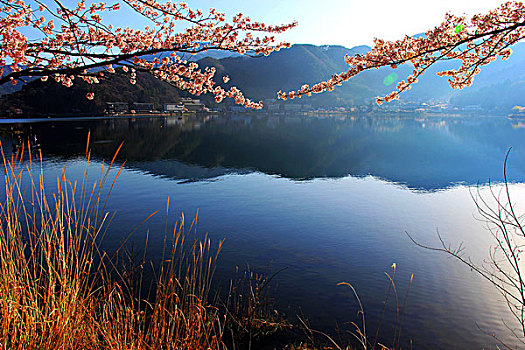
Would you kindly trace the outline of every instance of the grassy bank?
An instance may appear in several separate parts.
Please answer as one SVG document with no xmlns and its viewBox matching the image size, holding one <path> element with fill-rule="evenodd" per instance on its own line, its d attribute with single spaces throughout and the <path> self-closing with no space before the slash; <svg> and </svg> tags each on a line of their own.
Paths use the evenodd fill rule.
<svg viewBox="0 0 525 350">
<path fill-rule="evenodd" d="M 50 191 L 44 186 L 42 156 L 22 149 L 6 158 L 2 149 L 5 195 L 0 204 L 0 349 L 212 349 L 342 349 L 326 335 L 314 331 L 301 321 L 295 326 L 280 317 L 267 301 L 268 286 L 273 277 L 240 271 L 238 280 L 232 281 L 228 292 L 220 298 L 211 289 L 216 262 L 223 243 L 212 244 L 207 236 L 196 238 L 195 222 L 185 223 L 183 217 L 174 227 L 166 229 L 161 264 L 146 273 L 153 275 L 151 284 L 145 285 L 144 273 L 150 264 L 143 256 L 127 261 L 125 252 L 126 242 L 111 255 L 101 249 L 101 243 L 110 228 L 112 217 L 106 210 L 108 199 L 122 169 L 112 171 L 116 154 L 109 164 L 103 166 L 97 181 L 93 184 L 87 181 L 90 164 L 90 151 L 86 148 L 86 166 L 83 178 L 78 182 L 68 181 L 65 168 L 57 178 L 56 191 Z M 365 349 L 370 345 L 364 334 L 357 333 Z M 314 337 L 321 338 L 327 347 L 315 345 Z M 168 216 L 169 201 L 164 214 Z"/>
<path fill-rule="evenodd" d="M 143 274 L 149 262 L 142 258 L 131 262 L 125 259 L 125 244 L 110 256 L 100 248 L 112 218 L 106 210 L 108 199 L 122 168 L 117 171 L 116 178 L 109 177 L 116 155 L 108 165 L 104 166 L 95 184 L 87 182 L 90 154 L 86 148 L 87 163 L 83 179 L 78 183 L 67 180 L 65 168 L 57 179 L 57 190 L 51 193 L 45 188 L 41 156 L 20 148 L 19 153 L 6 157 L 2 149 L 5 195 L 0 204 L 0 349 L 224 349 L 246 344 L 250 347 L 252 340 L 285 326 L 284 322 L 278 321 L 264 301 L 268 279 L 251 273 L 244 273 L 239 280 L 232 284 L 226 298 L 220 299 L 210 292 L 217 257 L 221 249 L 222 241 L 214 246 L 206 236 L 199 239 L 187 234 L 196 223 L 186 224 L 183 218 L 172 228 L 165 231 L 163 256 L 160 265 L 154 268 L 152 285 L 145 286 Z"/>
<path fill-rule="evenodd" d="M 5 198 L 1 205 L 0 250 L 0 348 L 7 349 L 192 349 L 208 348 L 219 349 L 224 347 L 222 339 L 225 317 L 209 296 L 215 261 L 222 245 L 213 248 L 206 237 L 199 241 L 185 242 L 185 222 L 179 222 L 166 236 L 166 245 L 162 264 L 156 271 L 154 287 L 147 296 L 141 295 L 141 280 L 134 271 L 128 271 L 117 268 L 120 264 L 118 254 L 110 257 L 100 249 L 100 242 L 111 219 L 105 211 L 106 198 L 102 198 L 102 188 L 108 185 L 110 191 L 116 180 L 107 178 L 113 162 L 101 174 L 97 184 L 86 184 L 86 175 L 81 183 L 72 183 L 65 177 L 65 168 L 58 180 L 56 193 L 48 195 L 44 186 L 41 163 L 31 160 L 31 153 L 21 153 L 3 159 L 5 179 Z M 89 152 L 85 152 L 88 159 L 85 176 L 89 167 Z M 142 261 L 133 268 L 140 270 Z"/>
</svg>

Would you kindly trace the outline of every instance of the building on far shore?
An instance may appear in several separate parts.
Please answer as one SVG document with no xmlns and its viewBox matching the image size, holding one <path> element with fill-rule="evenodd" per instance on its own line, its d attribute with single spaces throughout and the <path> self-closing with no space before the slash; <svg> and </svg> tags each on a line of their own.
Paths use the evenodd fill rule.
<svg viewBox="0 0 525 350">
<path fill-rule="evenodd" d="M 201 100 L 196 100 L 189 98 L 183 98 L 181 102 L 183 106 L 185 111 L 194 112 L 202 112 L 205 110 L 205 106 L 199 101 Z"/>
<path fill-rule="evenodd" d="M 155 111 L 153 103 L 140 103 L 136 102 L 132 103 L 122 102 L 106 102 L 105 113 L 108 114 L 118 114 L 134 112 L 137 113 L 154 113 Z"/>
<path fill-rule="evenodd" d="M 153 103 L 141 103 L 135 102 L 131 104 L 130 105 L 130 110 L 134 110 L 137 113 L 151 113 L 155 112 Z"/>
<path fill-rule="evenodd" d="M 184 111 L 184 107 L 182 104 L 178 103 L 165 103 L 163 106 L 163 111 L 166 113 L 180 113 Z"/>
<path fill-rule="evenodd" d="M 147 103 L 135 102 L 131 103 L 123 102 L 106 102 L 105 114 L 137 113 L 142 114 L 149 114 L 161 112 L 166 113 L 198 112 L 204 112 L 209 110 L 202 104 L 200 100 L 196 100 L 189 98 L 183 98 L 179 103 L 173 102 L 163 104 L 163 107 L 161 111 L 157 111 L 153 103 Z"/>
<path fill-rule="evenodd" d="M 283 104 L 284 110 L 284 111 L 289 112 L 297 112 L 301 111 L 301 105 L 299 104 L 295 104 L 289 103 L 291 104 Z"/>
<path fill-rule="evenodd" d="M 129 104 L 126 102 L 106 102 L 105 113 L 108 114 L 114 114 L 125 113 L 129 112 Z"/>
</svg>

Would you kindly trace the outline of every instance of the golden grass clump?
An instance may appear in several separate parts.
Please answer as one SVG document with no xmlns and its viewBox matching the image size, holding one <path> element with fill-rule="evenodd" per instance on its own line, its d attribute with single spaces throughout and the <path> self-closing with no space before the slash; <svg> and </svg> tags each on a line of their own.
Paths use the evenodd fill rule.
<svg viewBox="0 0 525 350">
<path fill-rule="evenodd" d="M 285 349 L 351 349 L 340 346 L 327 335 L 313 330 L 304 322 L 298 327 L 289 323 L 271 307 L 267 287 L 280 270 L 269 277 L 246 270 L 238 281 L 232 281 L 225 304 L 210 296 L 210 289 L 218 255 L 222 247 L 221 241 L 215 249 L 206 235 L 199 241 L 195 230 L 192 240 L 186 240 L 187 233 L 195 229 L 196 219 L 186 228 L 183 215 L 170 234 L 165 230 L 161 263 L 147 272 L 153 277 L 150 286 L 144 286 L 147 262 L 144 254 L 140 261 L 131 261 L 129 268 L 121 268 L 127 239 L 111 256 L 102 249 L 101 243 L 113 218 L 106 210 L 108 199 L 124 165 L 112 172 L 120 146 L 109 164 L 100 163 L 100 172 L 94 184 L 89 185 L 90 153 L 86 146 L 86 166 L 80 183 L 68 180 L 64 166 L 53 191 L 45 187 L 42 154 L 34 158 L 29 146 L 19 148 L 16 153 L 6 157 L 0 142 L 5 189 L 4 198 L 0 192 L 0 349 L 40 350 L 97 349 L 126 350 L 169 350 L 227 349 L 252 348 L 252 345 L 279 344 Z M 364 314 L 363 310 L 363 332 L 356 326 L 361 349 L 389 349 L 375 340 L 371 344 L 364 331 Z M 298 342 L 293 333 L 299 329 L 307 335 L 307 342 Z M 315 346 L 314 334 L 320 335 L 328 345 Z M 168 198 L 166 217 L 170 214 Z"/>
<path fill-rule="evenodd" d="M 86 167 L 81 183 L 68 181 L 65 167 L 57 181 L 56 190 L 51 193 L 44 187 L 42 156 L 35 161 L 28 147 L 6 157 L 2 149 L 5 195 L 0 202 L 0 349 L 220 349 L 224 347 L 222 340 L 222 321 L 219 311 L 207 301 L 216 260 L 221 244 L 215 250 L 206 236 L 202 241 L 185 242 L 184 220 L 175 225 L 172 235 L 165 235 L 166 253 L 154 280 L 151 296 L 142 299 L 139 288 L 134 288 L 123 272 L 116 269 L 120 262 L 102 251 L 100 243 L 112 218 L 106 211 L 107 199 L 121 171 L 122 166 L 113 178 L 108 191 L 103 190 L 119 150 L 106 168 L 103 161 L 99 179 L 92 185 L 88 185 L 87 176 L 90 164 L 90 153 L 86 147 Z"/>
</svg>

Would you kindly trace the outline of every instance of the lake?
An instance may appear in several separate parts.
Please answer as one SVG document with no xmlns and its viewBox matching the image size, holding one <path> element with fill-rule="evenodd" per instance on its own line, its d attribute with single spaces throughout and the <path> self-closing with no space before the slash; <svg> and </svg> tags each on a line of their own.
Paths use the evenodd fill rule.
<svg viewBox="0 0 525 350">
<path fill-rule="evenodd" d="M 411 340 L 415 349 L 470 349 L 495 348 L 496 341 L 486 333 L 495 333 L 501 340 L 516 343 L 508 329 L 516 326 L 498 292 L 470 269 L 442 253 L 421 249 L 410 240 L 407 233 L 420 243 L 439 246 L 438 233 L 454 247 L 464 242 L 466 255 L 479 262 L 488 255 L 491 239 L 472 198 L 478 187 L 484 197 L 489 197 L 489 180 L 497 191 L 501 189 L 504 159 L 508 149 L 512 147 L 507 168 L 512 198 L 518 211 L 525 212 L 525 122 L 502 117 L 446 116 L 434 117 L 336 116 L 321 118 L 303 116 L 254 114 L 195 117 L 124 118 L 25 122 L 2 120 L 0 126 L 2 144 L 7 154 L 15 149 L 19 140 L 29 139 L 42 150 L 45 178 L 51 190 L 64 166 L 70 180 L 81 179 L 86 164 L 83 155 L 89 130 L 93 157 L 90 169 L 92 182 L 98 178 L 102 162 L 108 163 L 120 143 L 125 141 L 116 163 L 126 162 L 110 200 L 109 211 L 117 213 L 103 244 L 109 251 L 113 250 L 150 214 L 157 210 L 164 211 L 169 196 L 171 214 L 167 223 L 172 226 L 182 213 L 189 222 L 198 214 L 197 232 L 201 235 L 208 233 L 215 245 L 225 240 L 216 271 L 217 287 L 225 290 L 237 267 L 270 274 L 283 269 L 272 281 L 272 294 L 277 309 L 293 321 L 299 315 L 308 320 L 312 328 L 333 334 L 337 326 L 344 332 L 353 328 L 347 322 L 358 322 L 358 304 L 350 289 L 337 283 L 348 282 L 354 286 L 364 306 L 368 335 L 374 336 L 381 315 L 389 280 L 385 273 L 393 275 L 392 263 L 396 264 L 395 280 L 401 306 L 412 273 L 414 277 L 404 312 L 401 337 L 405 349 Z M 166 221 L 165 215 L 158 214 L 138 229 L 130 241 L 139 252 L 149 230 L 148 257 L 155 261 L 161 253 Z M 394 322 L 392 296 L 379 334 L 385 345 L 391 342 Z"/>
</svg>

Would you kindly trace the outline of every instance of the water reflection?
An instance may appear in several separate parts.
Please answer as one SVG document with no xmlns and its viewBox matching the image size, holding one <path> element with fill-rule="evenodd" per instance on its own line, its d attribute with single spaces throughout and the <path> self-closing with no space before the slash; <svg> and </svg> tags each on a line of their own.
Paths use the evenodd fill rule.
<svg viewBox="0 0 525 350">
<path fill-rule="evenodd" d="M 8 152 L 27 139 L 43 151 L 46 188 L 50 189 L 65 165 L 70 180 L 81 179 L 85 166 L 85 141 L 90 130 L 94 160 L 90 166 L 93 182 L 100 178 L 101 159 L 109 160 L 120 143 L 126 142 L 118 158 L 127 163 L 112 193 L 108 210 L 117 212 L 103 248 L 110 250 L 119 246 L 140 221 L 156 210 L 163 209 L 169 196 L 173 218 L 168 224 L 168 228 L 182 211 L 189 219 L 199 210 L 199 232 L 208 232 L 215 242 L 226 239 L 217 272 L 218 281 L 228 281 L 235 266 L 249 265 L 254 271 L 263 271 L 269 266 L 275 271 L 288 266 L 275 280 L 279 282 L 277 298 L 279 309 L 293 318 L 302 311 L 316 329 L 332 331 L 336 320 L 340 325 L 358 320 L 356 303 L 348 291 L 337 287 L 338 282 L 349 281 L 356 287 L 365 306 L 369 329 L 375 330 L 383 308 L 384 293 L 388 282 L 384 274 L 395 261 L 398 266 L 399 291 L 404 288 L 412 273 L 416 275 L 409 299 L 403 332 L 404 348 L 409 348 L 408 339 L 414 340 L 414 348 L 438 349 L 449 348 L 478 349 L 494 342 L 479 331 L 475 323 L 514 343 L 500 320 L 508 315 L 493 288 L 461 265 L 441 255 L 419 249 L 407 239 L 405 232 L 430 245 L 439 244 L 435 233 L 437 227 L 446 241 L 452 243 L 467 242 L 468 254 L 478 261 L 485 256 L 489 242 L 483 224 L 474 219 L 475 208 L 466 185 L 501 180 L 502 162 L 508 147 L 512 146 L 509 173 L 514 182 L 525 182 L 524 130 L 517 122 L 500 118 L 318 118 L 253 114 L 248 116 L 220 116 L 212 118 L 146 118 L 81 121 L 57 121 L 27 124 L 6 124 L 1 126 L 3 146 Z M 162 249 L 165 218 L 158 216 L 141 226 L 141 233 L 149 230 L 148 252 L 151 259 L 158 258 Z M 512 184 L 518 210 L 525 211 L 525 185 Z M 389 339 L 393 316 L 383 322 L 382 336 Z M 135 237 L 137 246 L 141 246 L 146 237 L 139 234 Z"/>
<path fill-rule="evenodd" d="M 183 117 L 115 119 L 95 121 L 38 123 L 18 125 L 15 130 L 19 139 L 21 134 L 38 141 L 46 155 L 68 158 L 83 154 L 88 131 L 91 131 L 93 156 L 103 159 L 111 158 L 118 145 L 124 141 L 124 146 L 119 156 L 129 166 L 149 173 L 174 179 L 195 181 L 213 178 L 224 174 L 257 171 L 296 180 L 371 175 L 415 189 L 429 191 L 443 189 L 459 183 L 466 184 L 486 183 L 489 179 L 496 182 L 501 180 L 503 158 L 508 148 L 513 147 L 509 172 L 515 181 L 525 180 L 525 159 L 522 155 L 525 145 L 525 129 L 516 127 L 520 123 L 500 117 L 443 117 L 421 118 L 374 117 L 316 118 L 312 117 L 255 114 L 244 116 L 227 115 L 211 117 Z M 10 134 L 10 127 L 3 127 L 4 135 Z"/>
</svg>

